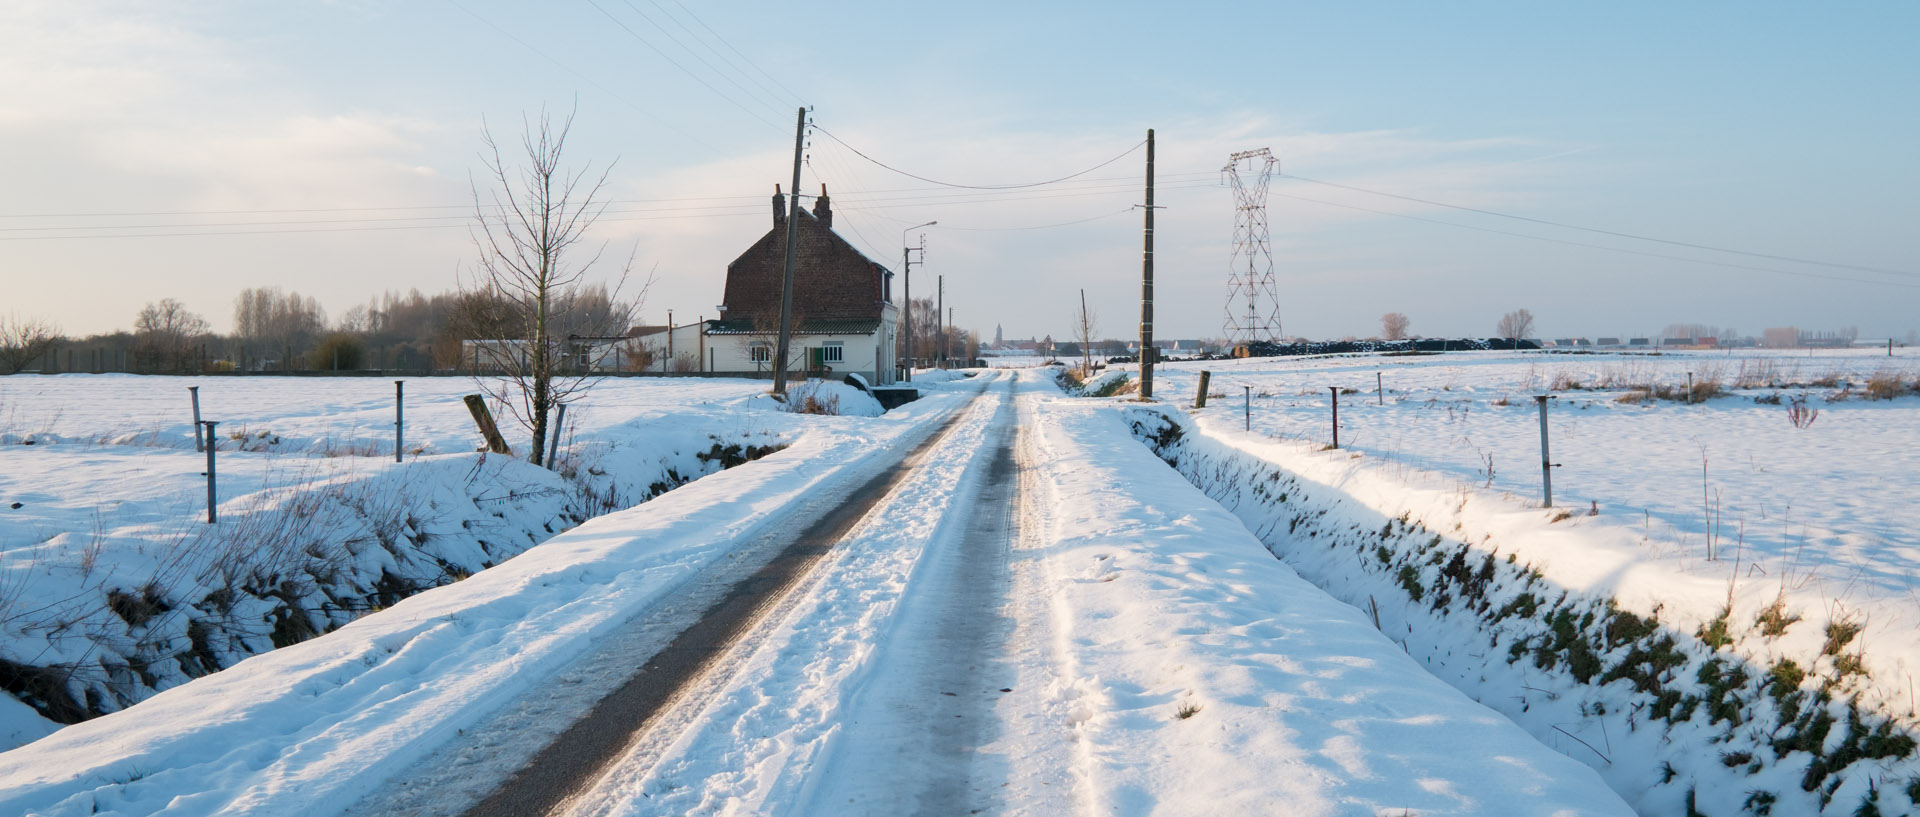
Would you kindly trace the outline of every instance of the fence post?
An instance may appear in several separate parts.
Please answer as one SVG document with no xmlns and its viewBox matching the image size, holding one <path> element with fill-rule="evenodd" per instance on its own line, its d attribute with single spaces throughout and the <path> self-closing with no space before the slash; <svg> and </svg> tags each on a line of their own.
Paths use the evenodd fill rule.
<svg viewBox="0 0 1920 817">
<path fill-rule="evenodd" d="M 1687 399 L 1687 403 L 1690 405 L 1694 403 L 1694 375 L 1690 370 L 1687 374 L 1688 378 Z"/>
<path fill-rule="evenodd" d="M 1338 424 L 1338 399 L 1339 387 L 1330 385 L 1331 403 L 1332 431 L 1332 449 L 1339 449 Z"/>
<path fill-rule="evenodd" d="M 1378 405 L 1384 406 L 1384 394 L 1382 373 L 1376 371 L 1376 391 L 1378 399 Z"/>
<path fill-rule="evenodd" d="M 217 523 L 217 485 L 216 460 L 217 438 L 214 433 L 218 421 L 204 421 L 206 433 L 206 443 L 204 447 L 206 456 L 207 500 L 207 524 Z"/>
<path fill-rule="evenodd" d="M 1549 442 L 1548 406 L 1549 395 L 1535 395 L 1539 410 L 1541 456 L 1542 460 L 1543 496 L 1543 508 L 1552 508 L 1551 469 L 1555 465 L 1551 462 Z"/>
<path fill-rule="evenodd" d="M 396 463 L 402 462 L 404 446 L 404 381 L 395 379 L 396 395 L 395 445 L 394 456 Z"/>
<path fill-rule="evenodd" d="M 1242 385 L 1245 391 L 1246 407 L 1245 411 L 1246 425 L 1246 430 L 1250 433 L 1250 407 L 1251 403 L 1250 390 L 1250 385 Z"/>
<path fill-rule="evenodd" d="M 548 442 L 549 446 L 546 461 L 549 470 L 553 470 L 557 453 L 559 437 L 564 428 L 567 403 L 560 403 L 557 407 L 557 416 L 553 427 L 550 431 Z"/>
<path fill-rule="evenodd" d="M 189 386 L 192 403 L 195 437 L 196 452 L 201 452 L 205 450 L 202 432 L 203 432 L 200 406 L 198 398 L 198 386 Z"/>
<path fill-rule="evenodd" d="M 1210 379 L 1210 372 L 1203 369 L 1200 373 L 1198 391 L 1195 401 L 1195 409 L 1204 408 L 1206 404 Z"/>
<path fill-rule="evenodd" d="M 482 395 L 478 394 L 470 394 L 463 398 L 476 424 L 487 444 L 487 450 L 493 453 L 511 455 L 512 451 L 500 434 Z"/>
</svg>

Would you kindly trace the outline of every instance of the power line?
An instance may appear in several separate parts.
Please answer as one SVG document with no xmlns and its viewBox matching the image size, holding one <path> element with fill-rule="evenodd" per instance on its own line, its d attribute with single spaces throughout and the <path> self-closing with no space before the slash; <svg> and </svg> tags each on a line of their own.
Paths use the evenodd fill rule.
<svg viewBox="0 0 1920 817">
<path fill-rule="evenodd" d="M 1135 213 L 1137 208 L 1129 207 L 1125 209 L 1076 220 L 1051 224 L 1014 227 L 969 227 L 941 225 L 942 230 L 981 232 L 1013 232 L 1046 230 L 1078 225 Z"/>
<path fill-rule="evenodd" d="M 1453 204 L 1313 179 L 1282 173 L 1281 177 L 1389 198 L 1560 228 L 1681 247 L 1766 259 L 1834 268 L 1920 278 L 1920 273 L 1876 267 L 1825 261 L 1773 254 L 1753 252 L 1696 243 L 1666 239 L 1566 223 Z"/>
<path fill-rule="evenodd" d="M 1027 183 L 992 185 L 972 185 L 940 181 L 911 173 L 892 166 L 873 158 L 816 124 L 812 128 L 821 133 L 869 162 L 900 175 L 921 181 L 945 187 L 986 190 L 1008 190 L 1043 186 L 1065 181 L 1084 175 L 1114 163 L 1137 150 L 1145 144 L 1144 140 L 1110 159 L 1087 169 L 1055 179 L 1043 181 Z"/>
<path fill-rule="evenodd" d="M 471 223 L 451 223 L 447 224 L 421 224 L 378 226 L 316 227 L 300 229 L 248 230 L 198 230 L 187 232 L 174 232 L 0 236 L 0 242 L 87 239 L 155 238 L 217 236 L 278 235 L 310 233 L 365 232 L 442 229 L 471 227 Z M 740 209 L 736 212 L 708 213 L 682 213 L 670 211 L 610 218 L 598 218 L 595 223 L 746 217 L 758 215 L 761 211 L 756 207 Z M 221 225 L 178 225 L 190 228 Z M 330 222 L 314 222 L 321 225 Z"/>
<path fill-rule="evenodd" d="M 737 73 L 752 83 L 770 98 L 778 98 L 779 94 L 759 81 L 753 74 L 743 69 L 724 53 L 714 47 L 689 27 L 657 0 L 648 0 L 652 5 L 710 52 L 718 57 Z M 701 26 L 706 32 L 739 55 L 739 52 L 726 39 L 711 28 L 689 9 L 675 1 L 675 6 Z M 802 104 L 799 96 L 787 90 L 790 101 L 785 104 L 789 107 L 797 107 Z M 741 58 L 758 70 L 760 69 L 742 54 Z"/>
<path fill-rule="evenodd" d="M 757 104 L 765 106 L 769 111 L 777 111 L 780 106 L 760 97 L 695 51 L 629 0 L 621 0 L 626 6 L 707 68 Z"/>
<path fill-rule="evenodd" d="M 767 72 L 704 22 L 698 15 L 677 0 L 671 1 L 702 27 L 725 45 L 749 65 L 788 94 L 789 98 L 798 103 L 802 97 L 780 82 L 777 77 Z"/>
<path fill-rule="evenodd" d="M 1828 280 L 1920 289 L 1920 285 L 1837 276 L 1684 257 L 1567 240 L 1458 223 L 1322 200 L 1276 192 L 1270 195 L 1316 204 L 1400 218 L 1432 224 L 1565 245 L 1654 258 L 1730 268 Z"/>
<path fill-rule="evenodd" d="M 658 116 L 657 112 L 644 108 L 603 85 L 592 77 L 558 60 L 504 28 L 481 16 L 456 0 L 445 0 L 450 4 L 476 20 L 549 62 L 615 99 L 663 124 L 681 136 L 690 140 L 694 137 L 669 120 Z"/>
<path fill-rule="evenodd" d="M 770 128 L 781 130 L 780 128 L 718 89 L 683 65 L 609 12 L 594 0 L 585 0 L 622 30 L 683 72 L 714 94 Z"/>
<path fill-rule="evenodd" d="M 472 211 L 476 207 L 471 201 L 457 204 L 388 205 L 344 207 L 214 209 L 194 210 L 129 210 L 92 212 L 0 213 L 0 219 L 108 218 L 223 215 L 382 212 L 444 210 Z M 843 187 L 837 195 L 844 200 L 880 200 L 868 197 L 897 193 L 926 193 L 926 196 L 889 198 L 884 201 L 898 201 L 918 198 L 929 201 L 987 195 L 982 193 L 950 192 L 938 187 L 854 188 Z M 615 205 L 710 201 L 742 201 L 762 198 L 754 195 L 678 197 L 639 199 L 609 199 L 606 203 Z M 1104 177 L 1082 180 L 1080 185 L 1061 188 L 1069 190 L 1130 189 L 1137 187 L 1137 180 L 1131 178 Z M 821 154 L 835 165 L 836 172 L 846 172 L 849 177 L 858 177 L 830 154 Z M 1165 178 L 1194 177 L 1212 177 L 1212 173 L 1168 174 Z M 1182 185 L 1189 187 L 1212 187 L 1218 185 Z"/>
</svg>

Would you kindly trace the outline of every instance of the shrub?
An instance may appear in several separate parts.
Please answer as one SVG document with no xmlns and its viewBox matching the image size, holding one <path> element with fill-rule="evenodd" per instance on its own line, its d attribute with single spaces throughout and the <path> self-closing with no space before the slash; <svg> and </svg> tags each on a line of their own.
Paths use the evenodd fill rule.
<svg viewBox="0 0 1920 817">
<path fill-rule="evenodd" d="M 810 381 L 789 389 L 786 401 L 783 405 L 784 410 L 789 413 L 830 416 L 837 416 L 841 414 L 838 396 L 824 389 L 821 381 Z"/>
<path fill-rule="evenodd" d="M 1874 374 L 1868 381 L 1866 385 L 1866 396 L 1872 400 L 1890 400 L 1900 396 L 1909 390 L 1901 373 L 1883 369 Z"/>
<path fill-rule="evenodd" d="M 312 349 L 308 356 L 309 368 L 317 370 L 353 370 L 362 368 L 364 361 L 364 348 L 360 338 L 356 335 L 348 333 L 332 333 Z"/>
</svg>

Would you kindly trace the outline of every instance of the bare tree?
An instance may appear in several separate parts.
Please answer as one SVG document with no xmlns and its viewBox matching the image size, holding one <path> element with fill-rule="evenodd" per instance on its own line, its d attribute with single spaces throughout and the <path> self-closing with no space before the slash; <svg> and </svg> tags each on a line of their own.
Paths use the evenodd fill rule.
<svg viewBox="0 0 1920 817">
<path fill-rule="evenodd" d="M 1390 312 L 1383 315 L 1381 319 L 1382 333 L 1385 340 L 1401 340 L 1406 338 L 1410 321 L 1406 315 L 1396 312 Z"/>
<path fill-rule="evenodd" d="M 136 357 L 142 370 L 181 372 L 193 371 L 196 357 L 194 347 L 209 331 L 210 325 L 204 318 L 187 310 L 183 303 L 175 299 L 167 298 L 144 306 L 136 317 Z"/>
<path fill-rule="evenodd" d="M 1535 331 L 1534 324 L 1534 317 L 1528 309 L 1519 309 L 1505 314 L 1499 321 L 1496 332 L 1498 337 L 1509 339 L 1522 339 L 1531 337 Z"/>
<path fill-rule="evenodd" d="M 24 370 L 53 347 L 59 335 L 58 327 L 46 320 L 30 317 L 24 318 L 10 315 L 0 318 L 0 374 L 13 374 Z"/>
<path fill-rule="evenodd" d="M 318 300 L 295 292 L 285 293 L 277 287 L 244 288 L 236 297 L 234 311 L 235 337 L 244 343 L 253 344 L 274 355 L 277 366 L 282 372 L 292 368 L 301 354 L 326 328 L 326 315 Z"/>
<path fill-rule="evenodd" d="M 920 363 L 932 358 L 938 345 L 937 331 L 938 317 L 935 300 L 931 298 L 912 299 L 908 306 L 911 318 L 911 336 L 904 332 L 897 335 L 897 353 L 902 360 L 911 358 Z"/>
<path fill-rule="evenodd" d="M 576 398 L 595 382 L 586 372 L 564 377 L 569 336 L 612 337 L 625 335 L 635 305 L 618 305 L 618 284 L 612 290 L 588 288 L 586 277 L 600 261 L 605 245 L 578 261 L 573 253 L 608 205 L 602 197 L 612 165 L 590 176 L 590 166 L 574 170 L 561 165 L 574 113 L 555 125 L 543 108 L 537 122 L 523 120 L 524 166 L 509 167 L 490 131 L 483 125 L 488 192 L 484 198 L 477 184 L 472 185 L 478 228 L 472 236 L 479 254 L 478 271 L 469 286 L 508 306 L 511 315 L 489 315 L 492 333 L 470 337 L 490 341 L 476 350 L 500 376 L 482 384 L 531 434 L 530 462 L 543 465 L 552 409 Z M 623 285 L 632 258 L 617 276 Z"/>
<path fill-rule="evenodd" d="M 1083 362 L 1081 377 L 1091 377 L 1093 369 L 1091 361 L 1097 328 L 1097 315 L 1088 309 L 1083 288 L 1080 293 L 1080 307 L 1075 316 L 1072 328 L 1074 338 L 1082 351 Z"/>
</svg>

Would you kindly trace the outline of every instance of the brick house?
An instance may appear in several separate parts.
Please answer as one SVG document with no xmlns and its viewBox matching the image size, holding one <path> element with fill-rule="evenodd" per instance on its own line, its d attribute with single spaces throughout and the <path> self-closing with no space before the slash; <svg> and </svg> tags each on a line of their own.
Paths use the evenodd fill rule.
<svg viewBox="0 0 1920 817">
<path fill-rule="evenodd" d="M 810 373 L 835 377 L 857 372 L 876 386 L 895 382 L 895 340 L 899 309 L 891 302 L 892 271 L 868 258 L 832 230 L 831 202 L 824 187 L 811 212 L 799 209 L 792 300 L 789 372 L 798 375 Z M 778 338 L 788 216 L 785 198 L 777 186 L 772 199 L 772 227 L 728 266 L 720 317 L 705 324 L 710 371 L 725 375 L 770 376 Z"/>
</svg>

